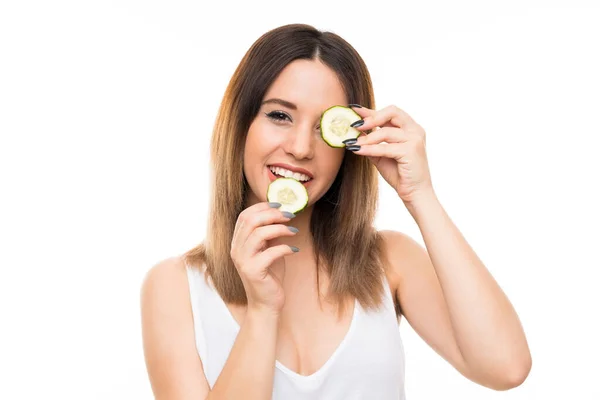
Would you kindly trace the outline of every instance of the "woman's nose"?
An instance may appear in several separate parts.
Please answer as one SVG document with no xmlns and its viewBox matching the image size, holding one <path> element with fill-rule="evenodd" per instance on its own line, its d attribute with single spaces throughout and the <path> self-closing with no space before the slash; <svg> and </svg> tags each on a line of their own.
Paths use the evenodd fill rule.
<svg viewBox="0 0 600 400">
<path fill-rule="evenodd" d="M 311 159 L 314 155 L 315 138 L 316 132 L 313 127 L 304 126 L 294 130 L 288 138 L 286 142 L 286 152 L 290 153 L 297 159 Z"/>
</svg>

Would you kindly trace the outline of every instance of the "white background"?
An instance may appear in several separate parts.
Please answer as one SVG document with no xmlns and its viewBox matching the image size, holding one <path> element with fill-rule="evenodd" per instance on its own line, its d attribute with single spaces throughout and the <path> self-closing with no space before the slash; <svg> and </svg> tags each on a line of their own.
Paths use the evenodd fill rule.
<svg viewBox="0 0 600 400">
<path fill-rule="evenodd" d="M 405 322 L 401 329 L 407 353 L 407 399 L 600 399 L 598 380 L 600 351 L 598 268 L 599 211 L 598 138 L 600 131 L 600 5 L 591 1 L 470 1 L 266 2 L 134 1 L 9 1 L 0 4 L 0 338 L 0 399 L 151 399 L 143 358 L 139 311 L 139 288 L 146 271 L 157 262 L 191 248 L 204 238 L 208 193 L 208 145 L 216 111 L 229 78 L 248 47 L 265 31 L 288 22 L 304 22 L 342 35 L 358 49 L 372 72 L 378 107 L 396 103 L 426 128 L 433 184 L 443 205 L 512 300 L 526 329 L 533 356 L 532 372 L 524 385 L 507 392 L 494 392 L 466 380 L 422 342 Z M 382 180 L 378 228 L 404 231 L 423 243 L 418 228 L 400 201 Z"/>
</svg>

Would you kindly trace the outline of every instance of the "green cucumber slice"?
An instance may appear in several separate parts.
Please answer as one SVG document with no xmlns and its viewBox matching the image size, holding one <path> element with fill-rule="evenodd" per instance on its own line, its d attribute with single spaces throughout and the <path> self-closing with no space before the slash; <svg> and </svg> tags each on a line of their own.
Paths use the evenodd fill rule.
<svg viewBox="0 0 600 400">
<path fill-rule="evenodd" d="M 344 140 L 358 137 L 361 132 L 354 128 L 350 127 L 351 124 L 361 119 L 361 117 L 352 109 L 348 107 L 336 105 L 331 107 L 324 111 L 321 117 L 320 125 L 321 135 L 323 139 L 330 147 L 341 148 L 345 147 Z"/>
<path fill-rule="evenodd" d="M 271 182 L 267 191 L 267 200 L 270 202 L 276 202 L 283 205 L 278 210 L 287 211 L 295 214 L 305 208 L 308 203 L 308 193 L 305 186 L 297 180 L 292 178 L 282 177 Z"/>
</svg>

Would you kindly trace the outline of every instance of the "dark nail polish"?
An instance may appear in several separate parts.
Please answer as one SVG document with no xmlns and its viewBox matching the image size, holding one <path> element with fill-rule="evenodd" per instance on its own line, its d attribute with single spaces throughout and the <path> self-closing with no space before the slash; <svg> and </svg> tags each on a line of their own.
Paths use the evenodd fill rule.
<svg viewBox="0 0 600 400">
<path fill-rule="evenodd" d="M 291 250 L 294 252 L 299 252 L 299 248 L 294 246 L 290 246 Z"/>
<path fill-rule="evenodd" d="M 292 212 L 283 211 L 282 213 L 284 217 L 289 218 L 290 218 L 290 219 L 295 217 L 295 214 L 291 213 Z"/>
<path fill-rule="evenodd" d="M 270 202 L 268 203 L 269 207 L 273 208 L 277 208 L 281 207 L 281 203 L 274 202 Z"/>
<path fill-rule="evenodd" d="M 350 125 L 350 127 L 355 128 L 362 126 L 364 124 L 364 120 L 363 119 L 359 119 L 361 120 L 356 121 Z"/>
<path fill-rule="evenodd" d="M 356 137 L 351 139 L 347 139 L 341 142 L 348 146 L 349 145 L 355 144 L 357 141 Z"/>
<path fill-rule="evenodd" d="M 349 104 L 349 107 L 358 108 L 362 108 L 362 106 L 358 104 Z"/>
<path fill-rule="evenodd" d="M 350 151 L 356 151 L 360 150 L 361 146 L 359 145 L 353 145 L 351 146 L 347 146 L 346 149 Z"/>
<path fill-rule="evenodd" d="M 299 231 L 299 229 L 294 227 L 288 226 L 288 228 L 291 232 L 296 233 L 300 232 Z"/>
</svg>

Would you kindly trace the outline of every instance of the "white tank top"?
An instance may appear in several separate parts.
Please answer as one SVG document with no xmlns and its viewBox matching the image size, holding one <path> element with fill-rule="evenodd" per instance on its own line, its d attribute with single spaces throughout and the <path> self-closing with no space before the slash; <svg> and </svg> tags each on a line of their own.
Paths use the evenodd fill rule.
<svg viewBox="0 0 600 400">
<path fill-rule="evenodd" d="M 385 302 L 377 312 L 366 312 L 355 299 L 355 308 L 348 332 L 332 355 L 320 369 L 308 376 L 298 374 L 276 360 L 272 400 L 362 400 L 366 399 L 389 400 L 405 400 L 404 385 L 405 370 L 404 350 L 390 289 L 384 275 Z M 211 389 L 214 385 L 226 362 L 240 328 L 238 324 L 210 280 L 208 285 L 204 279 L 204 270 L 187 266 L 188 280 L 189 284 L 197 350 L 202 361 L 206 378 Z"/>
</svg>

